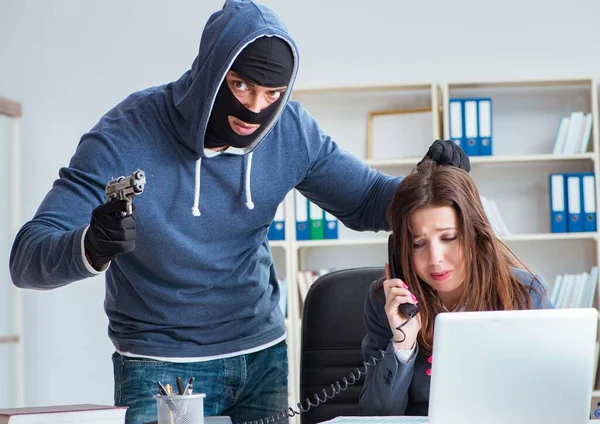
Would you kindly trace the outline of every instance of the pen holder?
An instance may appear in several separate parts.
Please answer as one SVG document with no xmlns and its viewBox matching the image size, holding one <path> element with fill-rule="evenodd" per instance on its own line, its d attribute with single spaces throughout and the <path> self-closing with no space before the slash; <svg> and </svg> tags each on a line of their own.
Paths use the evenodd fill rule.
<svg viewBox="0 0 600 424">
<path fill-rule="evenodd" d="M 171 396 L 155 395 L 154 397 L 157 401 L 157 406 L 158 424 L 204 424 L 204 400 L 205 394 L 193 394 L 191 395 L 175 395 Z"/>
</svg>

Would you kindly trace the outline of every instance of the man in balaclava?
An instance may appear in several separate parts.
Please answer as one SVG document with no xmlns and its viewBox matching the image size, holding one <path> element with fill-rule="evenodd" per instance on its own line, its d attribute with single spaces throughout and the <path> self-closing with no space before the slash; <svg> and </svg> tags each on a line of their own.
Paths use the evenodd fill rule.
<svg viewBox="0 0 600 424">
<path fill-rule="evenodd" d="M 127 406 L 126 424 L 150 422 L 156 419 L 156 402 L 152 395 L 162 392 L 156 381 L 174 386 L 179 375 L 185 383 L 195 382 L 181 391 L 204 394 L 204 415 L 228 415 L 236 422 L 288 416 L 288 359 L 285 318 L 278 306 L 281 292 L 266 233 L 280 204 L 295 188 L 354 231 L 387 230 L 386 210 L 401 179 L 371 169 L 366 163 L 340 148 L 299 103 L 288 101 L 298 69 L 298 48 L 282 22 L 272 10 L 248 0 L 227 0 L 222 10 L 215 12 L 204 27 L 197 59 L 178 80 L 134 93 L 110 110 L 80 141 L 76 151 L 33 217 L 17 234 L 10 257 L 11 277 L 18 287 L 48 290 L 103 273 L 106 279 L 105 310 L 109 320 L 108 333 L 115 349 L 113 356 L 115 404 Z M 138 168 L 145 172 L 147 184 L 141 195 L 135 197 L 132 215 L 127 200 L 105 201 L 105 184 L 117 176 L 129 176 Z M 433 160 L 469 169 L 469 161 L 460 148 L 450 141 L 435 141 L 427 154 Z M 297 288 L 294 273 L 286 276 L 290 291 Z M 297 331 L 296 317 L 291 317 L 290 334 Z M 294 208 L 288 208 L 286 219 L 294 220 Z M 288 241 L 296 235 L 285 234 Z"/>
</svg>

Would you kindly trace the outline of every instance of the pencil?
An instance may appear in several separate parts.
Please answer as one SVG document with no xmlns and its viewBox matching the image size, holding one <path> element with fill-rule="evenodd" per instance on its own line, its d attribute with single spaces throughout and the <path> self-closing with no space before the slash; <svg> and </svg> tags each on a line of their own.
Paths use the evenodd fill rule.
<svg viewBox="0 0 600 424">
<path fill-rule="evenodd" d="M 170 396 L 173 396 L 173 392 L 172 387 L 170 384 L 165 384 L 165 389 L 167 390 L 167 394 Z M 169 407 L 170 423 L 170 424 L 174 424 L 174 414 L 172 409 L 170 408 Z M 174 405 L 173 406 L 174 408 Z"/>
</svg>

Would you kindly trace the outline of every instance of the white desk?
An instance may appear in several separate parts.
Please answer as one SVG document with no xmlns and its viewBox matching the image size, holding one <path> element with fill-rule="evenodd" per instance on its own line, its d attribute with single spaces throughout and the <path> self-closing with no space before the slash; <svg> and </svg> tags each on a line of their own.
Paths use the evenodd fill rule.
<svg viewBox="0 0 600 424">
<path fill-rule="evenodd" d="M 388 416 L 386 417 L 338 417 L 334 419 L 323 422 L 320 424 L 427 424 L 428 422 L 427 417 L 410 417 Z M 589 420 L 589 423 L 600 423 L 600 420 Z"/>
<path fill-rule="evenodd" d="M 333 424 L 401 424 L 427 424 L 427 417 L 409 417 L 405 416 L 401 417 L 397 416 L 381 416 L 377 417 L 338 417 L 328 421 L 321 423 L 322 424 L 330 423 Z"/>
</svg>

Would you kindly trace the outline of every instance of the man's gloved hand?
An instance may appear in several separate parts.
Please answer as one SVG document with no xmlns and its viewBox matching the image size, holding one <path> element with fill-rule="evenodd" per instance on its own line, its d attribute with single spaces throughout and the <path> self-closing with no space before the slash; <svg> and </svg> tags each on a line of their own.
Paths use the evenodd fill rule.
<svg viewBox="0 0 600 424">
<path fill-rule="evenodd" d="M 122 212 L 126 211 L 126 200 L 114 200 L 97 207 L 93 210 L 89 228 L 85 236 L 84 245 L 86 256 L 94 269 L 99 270 L 106 264 L 113 260 L 117 255 L 130 252 L 135 248 L 136 230 L 135 218 L 136 214 L 134 205 L 132 215 L 122 216 Z"/>
<path fill-rule="evenodd" d="M 430 147 L 425 157 L 428 157 L 434 161 L 441 165 L 449 165 L 461 168 L 468 173 L 471 170 L 469 157 L 463 150 L 463 149 L 451 140 L 435 140 L 433 144 Z"/>
</svg>

